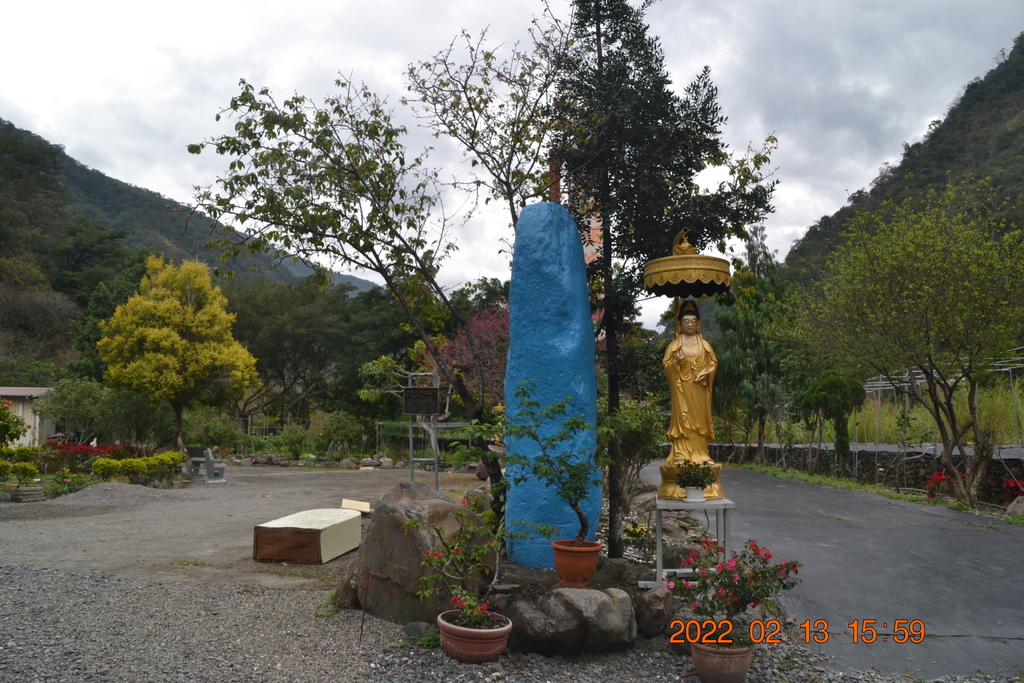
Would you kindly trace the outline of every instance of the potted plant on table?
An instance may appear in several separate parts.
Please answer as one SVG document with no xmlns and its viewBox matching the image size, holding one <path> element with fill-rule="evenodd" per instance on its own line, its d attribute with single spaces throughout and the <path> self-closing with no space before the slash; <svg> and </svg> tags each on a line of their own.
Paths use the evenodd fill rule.
<svg viewBox="0 0 1024 683">
<path fill-rule="evenodd" d="M 699 502 L 705 500 L 703 491 L 717 481 L 717 474 L 709 464 L 690 461 L 685 461 L 678 464 L 675 476 L 676 484 L 685 489 L 687 501 Z"/>
<path fill-rule="evenodd" d="M 451 609 L 438 615 L 436 622 L 440 631 L 440 644 L 446 654 L 460 662 L 479 663 L 496 660 L 505 650 L 512 627 L 511 621 L 503 615 L 490 611 L 486 601 L 498 576 L 502 531 L 487 524 L 486 513 L 478 514 L 467 499 L 463 497 L 453 519 L 458 525 L 455 531 L 447 534 L 441 524 L 432 524 L 428 527 L 435 536 L 434 548 L 426 551 L 421 564 L 424 573 L 419 582 L 421 600 L 442 591 L 450 596 Z M 404 523 L 407 530 L 418 528 L 421 522 L 415 519 Z"/>
<path fill-rule="evenodd" d="M 793 588 L 798 582 L 797 574 L 801 564 L 787 560 L 772 565 L 773 554 L 754 540 L 748 540 L 743 550 L 726 560 L 720 559 L 724 549 L 711 540 L 702 540 L 698 549 L 692 551 L 681 567 L 691 570 L 692 575 L 667 584 L 695 614 L 715 621 L 719 627 L 716 646 L 690 640 L 691 652 L 697 674 L 704 683 L 738 683 L 744 679 L 752 661 L 753 643 L 750 637 L 751 625 L 741 618 L 748 609 L 758 609 L 781 592 Z M 702 630 L 700 640 L 707 634 Z"/>
</svg>

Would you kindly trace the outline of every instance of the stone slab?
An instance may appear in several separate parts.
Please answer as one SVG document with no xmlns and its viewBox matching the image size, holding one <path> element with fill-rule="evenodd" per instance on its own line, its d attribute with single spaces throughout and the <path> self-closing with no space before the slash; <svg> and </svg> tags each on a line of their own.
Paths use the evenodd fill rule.
<svg viewBox="0 0 1024 683">
<path fill-rule="evenodd" d="M 361 538 L 360 512 L 354 510 L 336 509 L 314 509 L 293 514 L 258 525 L 254 529 L 253 559 L 257 561 L 268 562 L 278 561 L 310 564 L 325 563 L 343 554 L 359 547 Z"/>
</svg>

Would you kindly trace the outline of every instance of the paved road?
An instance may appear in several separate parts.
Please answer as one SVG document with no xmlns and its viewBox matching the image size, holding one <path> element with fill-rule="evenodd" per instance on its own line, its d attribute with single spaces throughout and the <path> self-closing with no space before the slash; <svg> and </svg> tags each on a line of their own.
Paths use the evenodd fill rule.
<svg viewBox="0 0 1024 683">
<path fill-rule="evenodd" d="M 828 623 L 828 642 L 808 647 L 831 658 L 836 669 L 851 671 L 877 670 L 887 673 L 927 677 L 989 673 L 1024 673 L 1024 527 L 945 508 L 893 500 L 878 495 L 823 487 L 738 469 L 726 469 L 721 476 L 727 498 L 737 503 L 732 519 L 733 545 L 754 537 L 780 558 L 803 562 L 800 585 L 783 596 L 784 606 L 797 622 L 824 620 Z M 922 644 L 894 644 L 892 625 L 895 619 L 921 620 L 928 635 Z M 850 623 L 874 618 L 878 636 L 875 643 L 853 643 Z M 656 468 L 644 470 L 648 482 L 658 477 Z"/>
</svg>

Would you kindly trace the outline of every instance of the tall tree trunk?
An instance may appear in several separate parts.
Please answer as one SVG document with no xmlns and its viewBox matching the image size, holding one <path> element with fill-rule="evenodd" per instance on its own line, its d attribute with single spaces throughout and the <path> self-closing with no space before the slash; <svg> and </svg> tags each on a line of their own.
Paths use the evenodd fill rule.
<svg viewBox="0 0 1024 683">
<path fill-rule="evenodd" d="M 764 447 L 765 443 L 766 421 L 765 416 L 760 416 L 758 419 L 758 426 L 756 462 L 760 464 L 764 464 Z"/>
<path fill-rule="evenodd" d="M 605 217 L 602 213 L 602 254 L 604 290 L 604 311 L 602 316 L 605 333 L 606 357 L 606 368 L 608 379 L 607 412 L 610 421 L 620 409 L 620 384 L 618 332 L 619 326 L 619 313 L 617 309 L 611 260 L 612 242 L 610 225 L 604 223 Z M 608 554 L 610 558 L 621 558 L 624 554 L 625 545 L 622 534 L 623 520 L 626 507 L 624 482 L 625 474 L 621 456 L 621 442 L 617 434 L 612 437 L 608 447 L 609 466 L 608 471 L 609 516 L 607 537 L 608 543 Z M 607 198 L 607 184 L 604 191 Z"/>
<path fill-rule="evenodd" d="M 606 165 L 600 189 L 599 204 L 602 240 L 601 258 L 604 293 L 602 322 L 605 331 L 606 351 L 606 367 L 608 379 L 607 413 L 610 420 L 616 415 L 620 406 L 620 381 L 619 366 L 617 297 L 614 289 L 613 264 L 613 245 L 611 220 L 608 211 L 610 192 L 608 171 Z M 625 509 L 624 468 L 621 459 L 621 440 L 614 434 L 608 448 L 609 465 L 608 472 L 609 519 L 607 537 L 609 558 L 621 558 L 624 554 L 624 542 L 622 536 L 623 517 Z M 603 42 L 600 0 L 596 1 L 595 29 L 597 66 L 599 77 L 603 70 Z M 599 154 L 606 155 L 608 150 L 601 150 Z"/>
<path fill-rule="evenodd" d="M 172 403 L 172 409 L 174 413 L 174 429 L 172 437 L 173 448 L 180 452 L 184 452 L 184 446 L 182 438 L 183 412 L 183 406 L 181 405 Z"/>
</svg>

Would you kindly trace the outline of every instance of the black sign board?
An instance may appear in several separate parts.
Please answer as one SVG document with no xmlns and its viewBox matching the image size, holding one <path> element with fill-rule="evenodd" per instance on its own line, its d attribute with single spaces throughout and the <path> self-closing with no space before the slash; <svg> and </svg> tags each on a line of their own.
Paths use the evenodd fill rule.
<svg viewBox="0 0 1024 683">
<path fill-rule="evenodd" d="M 440 395 L 439 388 L 435 387 L 406 387 L 404 390 L 404 414 L 409 415 L 436 415 L 440 414 Z"/>
</svg>

